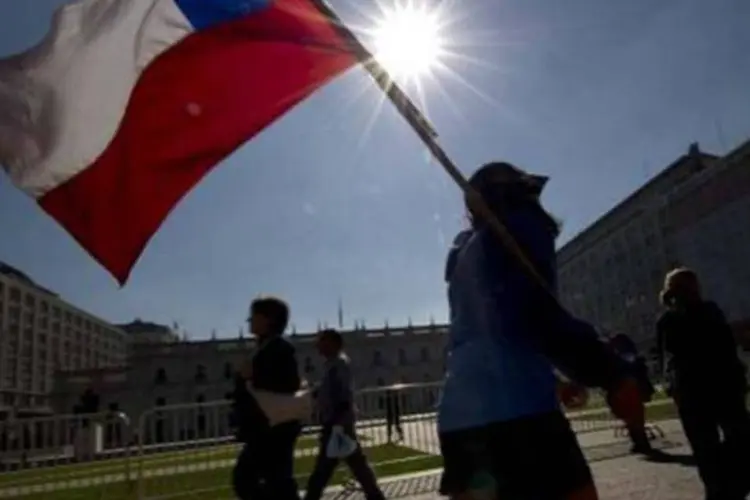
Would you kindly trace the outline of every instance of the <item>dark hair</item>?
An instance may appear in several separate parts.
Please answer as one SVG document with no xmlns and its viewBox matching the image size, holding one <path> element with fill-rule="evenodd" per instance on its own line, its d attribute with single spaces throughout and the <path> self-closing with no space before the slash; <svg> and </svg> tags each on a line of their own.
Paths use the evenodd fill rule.
<svg viewBox="0 0 750 500">
<path fill-rule="evenodd" d="M 283 334 L 287 327 L 290 313 L 288 304 L 280 298 L 274 297 L 263 297 L 254 300 L 251 304 L 251 313 L 261 315 L 269 319 L 271 332 L 272 334 L 279 335 Z"/>
<path fill-rule="evenodd" d="M 539 198 L 548 180 L 548 177 L 530 174 L 509 163 L 503 162 L 494 162 L 483 165 L 470 177 L 469 182 L 496 216 L 502 221 L 505 215 L 510 211 L 525 208 L 536 211 L 542 215 L 555 239 L 560 233 L 560 223 L 542 207 Z M 476 227 L 481 222 L 481 216 L 474 211 L 468 199 L 466 199 L 466 205 L 472 224 Z"/>
<path fill-rule="evenodd" d="M 338 349 L 342 349 L 344 342 L 343 337 L 340 332 L 335 329 L 325 329 L 320 332 L 320 337 L 330 340 Z"/>
</svg>

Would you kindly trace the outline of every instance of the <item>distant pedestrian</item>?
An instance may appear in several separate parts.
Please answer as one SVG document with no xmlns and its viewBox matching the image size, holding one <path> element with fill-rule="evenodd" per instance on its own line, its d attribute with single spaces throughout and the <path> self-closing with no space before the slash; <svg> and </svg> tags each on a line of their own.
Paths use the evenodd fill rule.
<svg viewBox="0 0 750 500">
<path fill-rule="evenodd" d="M 739 357 L 737 345 L 730 327 L 721 309 L 713 302 L 703 299 L 698 277 L 691 269 L 679 268 L 667 274 L 660 298 L 666 310 L 657 322 L 659 363 L 663 373 L 665 365 L 665 357 L 669 356 L 673 369 L 673 394 L 684 430 L 693 451 L 708 500 L 720 499 L 725 500 L 744 499 L 750 492 L 750 482 L 747 478 L 750 471 L 750 418 L 745 399 L 747 384 L 744 367 Z"/>
<path fill-rule="evenodd" d="M 625 362 L 629 369 L 632 376 L 638 381 L 640 394 L 644 404 L 651 400 L 655 391 L 653 384 L 651 382 L 645 359 L 640 354 L 635 343 L 630 337 L 625 334 L 617 334 L 610 341 L 610 345 L 618 356 Z M 649 454 L 653 452 L 644 421 L 628 426 L 627 430 L 632 444 L 631 452 L 639 454 Z"/>
<path fill-rule="evenodd" d="M 241 500 L 299 500 L 298 488 L 294 478 L 294 448 L 301 429 L 300 421 L 291 421 L 272 426 L 256 400 L 246 387 L 248 383 L 256 390 L 292 396 L 300 390 L 301 384 L 294 346 L 283 337 L 289 318 L 289 308 L 285 302 L 277 298 L 270 297 L 253 300 L 250 309 L 249 326 L 257 341 L 257 349 L 250 363 L 244 368 L 235 381 L 234 408 L 234 422 L 237 427 L 237 437 L 244 445 L 238 457 L 233 473 L 233 484 L 236 495 Z"/>
<path fill-rule="evenodd" d="M 473 198 L 465 199 L 472 227 L 458 236 L 445 264 L 450 314 L 447 371 L 438 416 L 438 432 L 445 467 L 440 491 L 453 499 L 596 500 L 597 493 L 589 467 L 559 403 L 553 365 L 576 384 L 605 389 L 614 414 L 628 420 L 643 419 L 643 408 L 636 386 L 621 361 L 606 347 L 592 327 L 570 315 L 553 297 L 556 284 L 555 239 L 559 231 L 556 221 L 540 206 L 539 197 L 547 178 L 531 175 L 505 163 L 492 163 L 482 167 L 468 180 L 527 255 L 548 288 L 534 280 L 494 232 Z"/>
<path fill-rule="evenodd" d="M 322 427 L 319 444 L 319 451 L 315 466 L 307 485 L 305 500 L 319 500 L 335 469 L 339 462 L 340 458 L 328 456 L 328 445 L 335 428 L 341 429 L 346 436 L 355 441 L 357 447 L 344 460 L 361 487 L 367 500 L 385 500 L 384 496 L 377 484 L 376 478 L 358 442 L 355 427 L 354 388 L 350 361 L 343 351 L 343 339 L 339 331 L 328 329 L 319 333 L 317 348 L 325 360 L 323 377 L 317 391 L 317 401 Z"/>
<path fill-rule="evenodd" d="M 388 443 L 392 443 L 392 438 L 394 427 L 399 441 L 403 441 L 404 437 L 401 422 L 400 396 L 399 391 L 391 389 L 387 389 L 385 394 L 386 406 L 387 441 Z"/>
</svg>

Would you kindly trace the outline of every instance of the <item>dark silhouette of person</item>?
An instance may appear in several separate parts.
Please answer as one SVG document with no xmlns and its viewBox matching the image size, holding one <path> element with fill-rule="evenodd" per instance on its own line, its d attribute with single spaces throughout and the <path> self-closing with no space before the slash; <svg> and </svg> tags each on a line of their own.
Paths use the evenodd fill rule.
<svg viewBox="0 0 750 500">
<path fill-rule="evenodd" d="M 639 352 L 635 343 L 629 336 L 621 333 L 613 337 L 610 341 L 610 345 L 618 356 L 625 362 L 630 370 L 633 377 L 637 380 L 639 387 L 639 391 L 642 397 L 644 403 L 649 402 L 653 396 L 655 390 L 649 376 L 648 369 L 645 359 Z M 653 451 L 646 429 L 645 422 L 640 422 L 627 426 L 628 434 L 632 444 L 631 452 L 641 454 L 651 454 Z"/>
<path fill-rule="evenodd" d="M 403 430 L 401 424 L 401 411 L 398 391 L 394 391 L 393 389 L 387 389 L 385 395 L 386 410 L 387 442 L 392 443 L 393 430 L 395 429 L 399 441 L 403 441 Z"/>
<path fill-rule="evenodd" d="M 571 381 L 583 387 L 602 387 L 614 414 L 628 422 L 643 420 L 643 404 L 636 384 L 623 362 L 606 346 L 592 326 L 572 316 L 556 299 L 555 241 L 560 226 L 542 206 L 539 199 L 547 178 L 526 173 L 508 163 L 490 163 L 480 168 L 468 179 L 472 189 L 465 199 L 472 227 L 458 234 L 447 259 L 445 273 L 450 314 L 447 367 L 438 416 L 438 431 L 444 466 L 440 492 L 452 498 L 595 500 L 598 494 L 588 465 L 558 399 L 556 369 Z M 499 239 L 494 222 L 499 221 L 519 247 L 512 251 L 507 240 Z M 521 262 L 520 252 L 535 271 L 535 275 Z"/>
<path fill-rule="evenodd" d="M 746 404 L 747 382 L 745 378 L 745 368 L 738 355 L 736 342 L 726 318 L 717 304 L 703 299 L 699 280 L 695 272 L 685 267 L 668 272 L 660 298 L 666 310 L 657 322 L 658 354 L 660 369 L 663 373 L 667 355 L 672 363 L 673 386 L 672 392 L 686 436 L 692 449 L 699 472 L 705 488 L 707 500 L 743 500 L 750 492 L 750 418 Z"/>
<path fill-rule="evenodd" d="M 254 389 L 289 395 L 293 395 L 302 388 L 294 346 L 282 336 L 289 319 L 289 309 L 285 302 L 277 298 L 267 297 L 253 301 L 250 308 L 250 330 L 257 337 L 258 346 L 250 363 L 235 380 L 234 406 L 233 411 L 237 437 L 244 445 L 237 459 L 233 473 L 233 485 L 235 493 L 240 500 L 299 500 L 298 486 L 294 478 L 294 449 L 302 424 L 298 421 L 285 422 L 272 426 L 245 384 L 250 383 Z"/>
<path fill-rule="evenodd" d="M 350 455 L 343 459 L 362 488 L 366 500 L 386 500 L 377 483 L 376 478 L 358 441 L 355 429 L 354 384 L 349 359 L 343 351 L 344 343 L 342 335 L 334 329 L 326 329 L 318 335 L 317 349 L 325 359 L 324 374 L 317 391 L 317 401 L 322 427 L 319 444 L 319 451 L 314 469 L 309 479 L 304 500 L 319 500 L 340 459 L 327 455 L 327 448 L 335 427 L 339 427 L 345 435 L 356 443 L 356 447 Z"/>
</svg>

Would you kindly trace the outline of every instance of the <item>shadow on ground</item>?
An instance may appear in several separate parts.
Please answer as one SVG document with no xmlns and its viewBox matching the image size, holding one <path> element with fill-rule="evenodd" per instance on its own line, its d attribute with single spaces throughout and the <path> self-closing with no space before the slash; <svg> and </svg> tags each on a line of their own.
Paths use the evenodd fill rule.
<svg viewBox="0 0 750 500">
<path fill-rule="evenodd" d="M 380 483 L 386 498 L 401 498 L 436 493 L 439 487 L 440 473 L 436 471 L 426 473 L 418 476 L 399 479 L 387 480 Z M 620 458 L 630 455 L 630 443 L 625 441 L 610 444 L 588 447 L 583 450 L 590 463 Z M 643 460 L 660 461 L 664 463 L 677 463 L 687 465 L 691 465 L 690 461 L 693 457 L 682 455 L 673 455 L 666 452 L 666 450 L 682 446 L 681 442 L 668 439 L 658 439 L 652 442 L 655 451 L 647 458 Z M 346 491 L 331 492 L 325 495 L 325 500 L 357 500 L 364 499 L 362 493 Z"/>
</svg>

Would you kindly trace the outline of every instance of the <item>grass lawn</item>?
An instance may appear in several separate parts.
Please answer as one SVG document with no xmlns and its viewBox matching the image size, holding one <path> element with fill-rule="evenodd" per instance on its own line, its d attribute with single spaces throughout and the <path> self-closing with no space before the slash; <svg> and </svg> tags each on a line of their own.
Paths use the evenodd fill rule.
<svg viewBox="0 0 750 500">
<path fill-rule="evenodd" d="M 0 473 L 0 489 L 11 487 L 26 486 L 44 483 L 52 483 L 67 482 L 89 478 L 93 476 L 102 476 L 127 473 L 128 459 L 122 458 L 113 459 L 79 464 L 72 463 L 40 468 Z M 239 450 L 239 444 L 233 443 L 214 447 L 198 448 L 163 452 L 144 455 L 143 459 L 144 469 L 152 469 L 161 467 L 180 466 L 203 463 L 209 460 L 213 461 L 234 460 Z M 297 453 L 314 454 L 317 447 L 318 437 L 313 435 L 304 435 L 297 440 Z M 135 472 L 138 460 L 137 450 L 134 450 L 130 462 L 131 471 Z"/>
<path fill-rule="evenodd" d="M 147 497 L 167 495 L 171 498 L 183 500 L 193 499 L 218 498 L 231 495 L 230 486 L 230 477 L 233 460 L 216 460 L 212 458 L 213 462 L 207 462 L 204 455 L 202 462 L 194 462 L 183 470 L 167 470 L 165 475 L 145 478 L 143 490 Z M 442 466 L 442 459 L 413 449 L 395 445 L 384 445 L 365 449 L 378 477 L 401 474 Z M 111 484 L 102 484 L 90 487 L 52 491 L 14 497 L 20 500 L 122 500 L 135 498 L 135 485 L 119 482 Z M 313 468 L 315 457 L 311 455 L 296 458 L 295 471 L 302 488 Z M 340 467 L 330 484 L 341 484 L 347 477 L 345 468 Z M 145 467 L 154 473 L 158 473 L 159 469 L 152 465 Z M 182 460 L 179 467 L 190 463 Z M 158 467 L 163 467 L 164 463 L 159 463 Z"/>
</svg>

